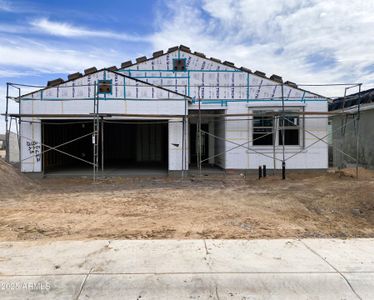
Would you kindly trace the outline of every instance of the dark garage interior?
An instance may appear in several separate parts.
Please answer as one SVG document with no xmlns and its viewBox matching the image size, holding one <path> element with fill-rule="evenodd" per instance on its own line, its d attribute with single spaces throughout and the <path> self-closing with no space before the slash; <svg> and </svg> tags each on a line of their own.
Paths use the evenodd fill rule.
<svg viewBox="0 0 374 300">
<path fill-rule="evenodd" d="M 104 120 L 100 127 L 104 129 L 104 136 L 100 131 L 99 146 L 99 170 L 104 166 L 104 172 L 117 171 L 121 170 L 125 172 L 130 170 L 133 172 L 137 170 L 144 172 L 148 170 L 162 170 L 166 171 L 168 168 L 168 124 L 164 121 L 153 121 Z M 43 167 L 44 173 L 61 173 L 66 172 L 79 173 L 86 172 L 88 175 L 92 170 L 93 166 L 82 160 L 93 162 L 93 147 L 92 140 L 93 122 L 90 120 L 47 120 L 42 122 L 42 134 L 43 144 L 53 147 L 66 143 L 67 144 L 57 148 L 61 151 L 65 152 L 78 158 L 75 158 L 54 150 L 50 150 L 43 154 Z M 43 151 L 46 151 L 49 147 L 43 146 Z M 75 139 L 78 139 L 70 143 L 68 142 Z"/>
<path fill-rule="evenodd" d="M 93 156 L 92 135 L 93 125 L 92 121 L 84 120 L 48 120 L 42 122 L 42 138 L 44 146 L 43 147 L 43 168 L 44 172 L 54 171 L 64 169 L 91 168 L 93 167 L 82 160 L 93 162 Z M 57 148 L 59 150 L 70 154 L 82 159 L 80 160 L 55 150 L 49 150 L 48 146 L 55 147 L 64 143 L 67 144 Z M 78 139 L 72 142 L 69 141 L 76 139 Z"/>
<path fill-rule="evenodd" d="M 151 168 L 157 168 L 168 169 L 168 124 L 164 121 L 104 121 L 104 163 L 105 167 L 122 168 L 140 168 L 144 169 Z"/>
</svg>

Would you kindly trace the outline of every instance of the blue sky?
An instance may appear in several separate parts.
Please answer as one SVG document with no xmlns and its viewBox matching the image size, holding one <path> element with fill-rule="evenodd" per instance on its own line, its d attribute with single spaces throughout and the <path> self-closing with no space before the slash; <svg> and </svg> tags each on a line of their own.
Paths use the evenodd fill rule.
<svg viewBox="0 0 374 300">
<path fill-rule="evenodd" d="M 2 50 L 12 57 L 12 49 L 17 51 L 9 63 L 4 59 L 0 61 L 1 83 L 8 81 L 37 84 L 44 84 L 48 80 L 57 76 L 66 77 L 66 73 L 77 71 L 92 65 L 120 64 L 124 60 L 130 59 L 134 56 L 151 50 L 151 44 L 144 38 L 154 32 L 154 24 L 152 20 L 157 16 L 157 10 L 162 8 L 162 2 L 141 0 L 137 1 L 111 1 L 109 6 L 103 5 L 103 1 L 6 1 L 0 1 L 0 38 L 5 44 Z M 25 58 L 19 59 L 22 54 Z M 79 63 L 83 59 L 84 64 Z"/>
<path fill-rule="evenodd" d="M 45 85 L 47 81 L 93 66 L 102 67 L 120 64 L 124 61 L 144 55 L 149 56 L 154 51 L 181 44 L 187 45 L 195 51 L 203 52 L 207 55 L 234 62 L 239 66 L 245 66 L 253 70 L 260 70 L 268 74 L 279 74 L 286 80 L 303 83 L 364 82 L 364 89 L 374 87 L 374 1 L 348 0 L 333 1 L 317 0 L 177 0 L 97 1 L 93 0 L 57 1 L 53 0 L 35 1 L 0 0 L 0 111 L 4 112 L 5 82 L 12 82 Z M 310 89 L 328 96 L 339 96 L 344 94 L 344 87 Z M 5 127 L 0 119 L 0 132 Z M 17 108 L 13 103 L 12 110 Z"/>
</svg>

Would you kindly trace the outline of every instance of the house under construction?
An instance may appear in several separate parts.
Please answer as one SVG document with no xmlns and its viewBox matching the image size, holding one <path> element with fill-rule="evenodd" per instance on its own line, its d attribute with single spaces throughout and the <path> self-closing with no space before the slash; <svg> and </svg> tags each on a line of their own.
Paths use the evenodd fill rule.
<svg viewBox="0 0 374 300">
<path fill-rule="evenodd" d="M 374 133 L 371 129 L 374 125 L 374 88 L 368 90 L 362 91 L 343 97 L 334 100 L 329 106 L 329 110 L 333 112 L 344 112 L 344 114 L 331 115 L 330 119 L 332 132 L 332 141 L 331 145 L 332 159 L 333 167 L 342 168 L 350 167 L 357 164 L 365 168 L 374 169 L 374 158 L 373 154 L 374 148 Z"/>
<path fill-rule="evenodd" d="M 187 46 L 171 47 L 166 53 L 162 51 L 154 52 L 152 58 L 140 57 L 134 62 L 123 62 L 120 68 L 114 67 L 98 70 L 94 67 L 85 70 L 84 74 L 76 73 L 69 75 L 67 80 L 59 79 L 49 81 L 45 88 L 18 97 L 19 113 L 13 115 L 19 122 L 20 165 L 22 172 L 37 172 L 48 173 L 84 170 L 113 173 L 123 170 L 183 172 L 191 169 L 216 168 L 227 170 L 241 170 L 256 169 L 264 164 L 269 169 L 280 169 L 284 165 L 289 169 L 326 169 L 328 165 L 328 145 L 317 141 L 327 135 L 328 117 L 328 104 L 326 98 L 299 88 L 294 82 L 284 81 L 277 74 L 267 77 L 265 73 L 236 66 L 230 62 L 206 57 L 203 53 L 193 52 Z"/>
</svg>

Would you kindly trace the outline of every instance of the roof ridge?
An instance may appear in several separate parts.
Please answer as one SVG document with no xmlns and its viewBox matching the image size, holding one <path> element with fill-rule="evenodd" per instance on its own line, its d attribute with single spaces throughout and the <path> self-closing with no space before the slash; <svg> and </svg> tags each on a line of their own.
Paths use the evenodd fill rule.
<svg viewBox="0 0 374 300">
<path fill-rule="evenodd" d="M 257 70 L 254 72 L 250 69 L 244 66 L 238 67 L 232 62 L 226 60 L 222 62 L 222 60 L 214 57 L 210 57 L 210 58 L 201 52 L 193 51 L 188 46 L 182 45 L 178 45 L 180 46 L 175 46 L 171 47 L 165 52 L 162 50 L 154 51 L 151 57 L 142 56 L 135 59 L 137 61 L 133 62 L 130 60 L 121 63 L 121 69 L 123 69 L 134 66 L 139 64 L 168 54 L 177 51 L 183 51 L 190 54 L 227 66 L 238 70 L 244 72 L 252 74 L 269 80 L 278 83 L 282 83 L 293 88 L 299 89 L 305 91 L 298 87 L 296 83 L 289 81 L 283 82 L 282 77 L 276 74 L 273 74 L 269 77 L 267 77 L 265 72 Z"/>
</svg>

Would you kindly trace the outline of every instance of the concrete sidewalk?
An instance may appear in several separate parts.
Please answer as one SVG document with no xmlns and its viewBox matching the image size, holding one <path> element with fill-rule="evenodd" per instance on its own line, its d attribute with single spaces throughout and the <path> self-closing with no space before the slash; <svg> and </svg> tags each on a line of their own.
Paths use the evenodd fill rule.
<svg viewBox="0 0 374 300">
<path fill-rule="evenodd" d="M 143 240 L 28 242 L 0 242 L 0 299 L 242 299 L 374 299 L 374 239 L 357 239 L 345 240 L 323 239 L 289 240 Z"/>
</svg>

